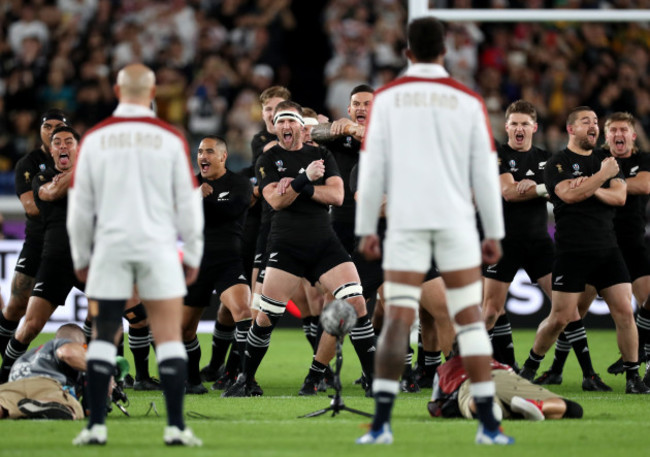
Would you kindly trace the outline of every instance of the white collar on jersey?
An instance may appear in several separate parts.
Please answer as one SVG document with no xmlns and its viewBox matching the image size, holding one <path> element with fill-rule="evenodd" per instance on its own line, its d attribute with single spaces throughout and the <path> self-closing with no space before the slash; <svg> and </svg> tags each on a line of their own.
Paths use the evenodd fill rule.
<svg viewBox="0 0 650 457">
<path fill-rule="evenodd" d="M 140 105 L 125 103 L 120 103 L 117 107 L 113 113 L 113 116 L 120 117 L 155 117 L 155 113 L 150 109 L 146 107 Z"/>
<path fill-rule="evenodd" d="M 432 78 L 436 78 L 449 77 L 449 74 L 444 67 L 438 64 L 418 63 L 414 63 L 409 66 L 405 72 L 405 76 L 418 77 Z"/>
</svg>

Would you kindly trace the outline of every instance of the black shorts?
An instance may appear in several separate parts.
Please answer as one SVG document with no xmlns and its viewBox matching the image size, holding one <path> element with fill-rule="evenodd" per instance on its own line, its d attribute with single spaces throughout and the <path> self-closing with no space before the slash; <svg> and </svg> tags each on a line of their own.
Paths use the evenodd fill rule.
<svg viewBox="0 0 650 457">
<path fill-rule="evenodd" d="M 346 251 L 337 236 L 333 234 L 309 243 L 293 243 L 285 241 L 270 241 L 268 251 L 267 267 L 273 267 L 297 276 L 306 278 L 314 285 L 324 273 L 345 262 L 351 262 L 351 257 Z"/>
<path fill-rule="evenodd" d="M 42 241 L 38 241 L 30 240 L 28 236 L 25 241 L 16 263 L 15 271 L 30 277 L 34 278 L 38 271 L 41 262 L 41 258 L 43 247 Z"/>
<path fill-rule="evenodd" d="M 619 246 L 630 276 L 631 281 L 633 282 L 637 279 L 644 276 L 650 275 L 650 259 L 648 254 L 648 250 L 642 239 L 640 242 L 632 244 L 622 244 Z"/>
<path fill-rule="evenodd" d="M 432 259 L 431 262 L 431 266 L 428 272 L 426 273 L 424 281 L 425 282 L 435 279 L 439 277 L 440 277 L 440 273 L 437 267 L 437 265 L 434 259 Z"/>
<path fill-rule="evenodd" d="M 343 245 L 344 248 L 351 256 L 355 248 L 355 244 L 354 222 L 348 222 L 337 220 L 332 220 L 332 226 L 337 236 Z"/>
<path fill-rule="evenodd" d="M 366 260 L 362 254 L 357 250 L 355 249 L 352 255 L 352 259 L 355 265 L 360 278 L 363 291 L 363 295 L 366 300 L 368 300 L 375 297 L 379 288 L 384 283 L 384 273 L 382 267 L 382 259 L 370 261 Z"/>
<path fill-rule="evenodd" d="M 536 240 L 515 240 L 511 241 L 505 240 L 502 243 L 503 255 L 498 263 L 490 265 L 483 265 L 483 275 L 484 277 L 507 283 L 511 283 L 519 269 L 524 269 L 528 275 L 531 281 L 535 282 L 540 278 L 552 272 L 554 257 L 554 244 L 550 237 Z"/>
<path fill-rule="evenodd" d="M 225 291 L 231 287 L 238 284 L 248 285 L 249 282 L 245 273 L 242 260 L 238 257 L 225 258 L 218 256 L 209 256 L 203 259 L 196 282 L 188 287 L 188 292 L 184 300 L 184 305 L 192 307 L 206 307 L 210 305 L 211 298 L 213 291 L 218 297 Z"/>
<path fill-rule="evenodd" d="M 261 223 L 258 232 L 253 265 L 254 268 L 261 268 L 263 264 L 264 260 L 264 255 L 266 254 L 271 225 L 270 221 Z"/>
<path fill-rule="evenodd" d="M 630 282 L 630 277 L 622 255 L 618 248 L 608 248 L 610 249 L 583 251 L 558 254 L 555 259 L 553 267 L 552 284 L 552 290 L 562 292 L 579 293 L 584 291 L 587 284 L 594 286 L 598 292 L 602 290 L 617 284 Z"/>
<path fill-rule="evenodd" d="M 72 259 L 66 256 L 47 256 L 42 258 L 41 263 L 35 278 L 35 284 L 31 295 L 47 300 L 54 306 L 63 306 L 70 291 L 75 287 L 83 292 L 85 284 L 81 283 L 75 276 Z"/>
</svg>

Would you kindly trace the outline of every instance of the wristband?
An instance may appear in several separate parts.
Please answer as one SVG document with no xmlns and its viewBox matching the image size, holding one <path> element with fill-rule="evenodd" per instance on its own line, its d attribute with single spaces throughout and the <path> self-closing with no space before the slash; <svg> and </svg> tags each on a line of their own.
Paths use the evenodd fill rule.
<svg viewBox="0 0 650 457">
<path fill-rule="evenodd" d="M 298 175 L 290 184 L 293 189 L 298 193 L 301 193 L 307 184 L 311 184 L 308 178 L 306 173 L 302 174 Z"/>
<path fill-rule="evenodd" d="M 309 183 L 306 185 L 305 185 L 301 193 L 301 195 L 304 195 L 310 198 L 313 196 L 314 192 L 314 188 L 313 184 Z"/>
<path fill-rule="evenodd" d="M 543 197 L 547 197 L 548 195 L 548 193 L 545 184 L 538 184 L 535 189 L 538 196 Z"/>
</svg>

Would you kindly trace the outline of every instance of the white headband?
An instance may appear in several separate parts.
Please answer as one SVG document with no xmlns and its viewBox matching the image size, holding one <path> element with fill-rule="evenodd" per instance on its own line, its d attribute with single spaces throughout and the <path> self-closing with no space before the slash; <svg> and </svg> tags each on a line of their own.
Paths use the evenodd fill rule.
<svg viewBox="0 0 650 457">
<path fill-rule="evenodd" d="M 296 120 L 301 126 L 305 126 L 305 121 L 303 119 L 301 115 L 294 111 L 281 111 L 277 113 L 276 113 L 273 120 L 273 124 L 276 125 L 279 120 L 287 118 Z"/>
<path fill-rule="evenodd" d="M 305 125 L 310 125 L 315 126 L 313 125 L 318 125 L 319 123 L 317 119 L 312 117 L 305 117 L 304 120 Z"/>
</svg>

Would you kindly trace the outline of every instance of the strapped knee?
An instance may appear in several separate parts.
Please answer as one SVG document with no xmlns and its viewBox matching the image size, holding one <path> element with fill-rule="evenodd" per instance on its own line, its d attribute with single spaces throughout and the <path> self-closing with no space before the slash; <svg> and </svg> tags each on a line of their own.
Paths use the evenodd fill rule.
<svg viewBox="0 0 650 457">
<path fill-rule="evenodd" d="M 261 310 L 271 318 L 279 319 L 285 312 L 287 303 L 269 298 L 264 295 L 261 295 L 260 302 L 260 306 Z"/>
<path fill-rule="evenodd" d="M 253 296 L 251 306 L 252 310 L 262 311 L 261 304 L 261 299 L 262 295 L 257 293 L 253 293 Z"/>
<path fill-rule="evenodd" d="M 492 356 L 492 346 L 487 333 L 484 322 L 475 322 L 470 324 L 457 326 L 457 338 L 461 357 L 473 356 Z"/>
<path fill-rule="evenodd" d="M 360 296 L 363 296 L 363 289 L 361 285 L 357 282 L 350 282 L 343 285 L 339 287 L 334 291 L 333 296 L 337 299 L 344 300 Z"/>
<path fill-rule="evenodd" d="M 457 288 L 450 288 L 446 290 L 447 300 L 447 304 L 450 316 L 452 318 L 465 309 L 473 306 L 477 306 L 481 303 L 482 297 L 482 284 L 480 280 L 465 286 Z"/>
<path fill-rule="evenodd" d="M 419 305 L 421 293 L 421 287 L 395 282 L 388 281 L 384 283 L 384 290 L 385 304 L 386 308 L 392 306 L 396 306 L 419 310 Z"/>
<path fill-rule="evenodd" d="M 122 324 L 122 316 L 125 304 L 125 300 L 98 300 L 98 312 L 94 319 L 94 324 L 97 331 L 97 340 L 107 341 L 112 343 L 116 333 Z"/>
<path fill-rule="evenodd" d="M 139 304 L 131 308 L 124 311 L 123 316 L 130 324 L 136 324 L 143 321 L 147 319 L 147 314 L 143 304 L 139 302 Z"/>
</svg>

